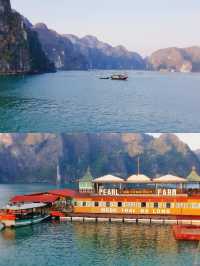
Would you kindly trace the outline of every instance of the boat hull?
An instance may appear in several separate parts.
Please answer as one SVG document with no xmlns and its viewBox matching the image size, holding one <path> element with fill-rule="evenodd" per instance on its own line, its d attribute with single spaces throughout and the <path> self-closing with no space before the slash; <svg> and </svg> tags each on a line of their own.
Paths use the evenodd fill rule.
<svg viewBox="0 0 200 266">
<path fill-rule="evenodd" d="M 129 78 L 128 77 L 120 78 L 113 78 L 115 77 L 111 78 L 112 80 L 125 81 Z"/>
<path fill-rule="evenodd" d="M 15 219 L 17 218 L 11 219 L 9 216 L 8 219 L 5 215 L 5 217 L 1 219 L 1 223 L 5 225 L 7 227 L 17 227 L 26 226 L 39 223 L 50 218 L 50 215 L 44 215 L 46 216 L 39 217 L 35 217 L 31 219 Z"/>
</svg>

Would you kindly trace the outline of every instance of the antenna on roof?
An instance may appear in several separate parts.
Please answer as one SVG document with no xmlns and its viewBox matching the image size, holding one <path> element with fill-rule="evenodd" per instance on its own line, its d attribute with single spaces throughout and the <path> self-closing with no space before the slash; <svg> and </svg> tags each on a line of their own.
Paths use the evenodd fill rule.
<svg viewBox="0 0 200 266">
<path fill-rule="evenodd" d="M 138 169 L 137 174 L 140 175 L 140 157 L 138 157 L 137 161 L 137 165 Z"/>
</svg>

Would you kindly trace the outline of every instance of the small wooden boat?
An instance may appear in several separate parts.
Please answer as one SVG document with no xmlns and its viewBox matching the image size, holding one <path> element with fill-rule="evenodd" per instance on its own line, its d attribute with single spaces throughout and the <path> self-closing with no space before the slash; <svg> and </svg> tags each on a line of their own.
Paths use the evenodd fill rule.
<svg viewBox="0 0 200 266">
<path fill-rule="evenodd" d="M 6 226 L 7 227 L 16 227 L 29 225 L 41 222 L 46 219 L 50 217 L 48 204 L 42 203 L 25 203 L 23 204 L 10 204 L 0 211 L 0 222 Z"/>
<path fill-rule="evenodd" d="M 123 81 L 128 79 L 128 76 L 124 74 L 115 74 L 111 76 L 111 79 L 114 80 L 123 80 Z"/>
<path fill-rule="evenodd" d="M 109 77 L 100 77 L 99 79 L 103 80 L 107 80 L 111 78 Z"/>
<path fill-rule="evenodd" d="M 173 228 L 173 233 L 176 240 L 200 240 L 200 226 L 192 225 L 175 225 L 171 228 Z"/>
</svg>

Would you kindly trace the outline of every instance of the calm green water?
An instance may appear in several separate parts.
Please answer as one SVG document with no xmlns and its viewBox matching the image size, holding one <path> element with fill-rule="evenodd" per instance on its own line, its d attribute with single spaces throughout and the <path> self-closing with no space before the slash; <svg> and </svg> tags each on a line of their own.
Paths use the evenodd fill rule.
<svg viewBox="0 0 200 266">
<path fill-rule="evenodd" d="M 0 77 L 0 132 L 70 132 L 74 131 L 89 132 L 103 132 L 107 131 L 118 132 L 126 131 L 145 132 L 200 132 L 200 122 L 199 118 L 200 106 L 199 102 L 200 96 L 200 74 L 189 74 L 173 73 L 163 74 L 155 72 L 140 72 L 128 71 L 129 76 L 129 80 L 125 82 L 106 80 L 100 80 L 98 76 L 110 74 L 114 72 L 96 71 L 85 72 L 74 71 L 34 76 L 20 77 Z"/>
<path fill-rule="evenodd" d="M 106 265 L 113 266 L 166 266 L 170 265 L 183 266 L 200 265 L 200 259 L 198 262 L 197 242 L 179 242 L 174 240 L 170 227 L 161 225 L 142 225 L 114 223 L 80 223 L 76 222 L 72 223 L 61 223 L 53 221 L 54 222 L 47 222 L 32 226 L 15 229 L 7 229 L 0 233 L 0 266 L 58 266 L 62 265 L 79 266 L 102 266 Z M 4 186 L 0 184 L 0 201 L 4 203 L 11 195 L 25 192 L 46 190 L 52 187 L 37 186 L 15 185 Z"/>
</svg>

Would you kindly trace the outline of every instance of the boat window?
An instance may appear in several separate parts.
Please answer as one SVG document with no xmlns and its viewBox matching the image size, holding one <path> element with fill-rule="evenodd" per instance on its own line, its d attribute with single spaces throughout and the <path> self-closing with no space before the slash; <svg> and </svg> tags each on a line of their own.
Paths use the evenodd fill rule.
<svg viewBox="0 0 200 266">
<path fill-rule="evenodd" d="M 118 202 L 118 207 L 122 207 L 122 202 Z"/>
<path fill-rule="evenodd" d="M 171 208 L 171 203 L 166 203 L 166 208 Z"/>
<path fill-rule="evenodd" d="M 78 202 L 78 206 L 82 207 L 83 206 L 83 202 L 79 201 Z"/>
<path fill-rule="evenodd" d="M 158 202 L 155 202 L 154 204 L 154 208 L 158 208 Z"/>
<path fill-rule="evenodd" d="M 147 202 L 146 205 L 147 208 L 153 208 L 154 207 L 154 203 L 152 202 Z"/>
<path fill-rule="evenodd" d="M 95 202 L 95 207 L 98 207 L 99 206 L 99 202 Z"/>
<path fill-rule="evenodd" d="M 99 206 L 101 207 L 105 207 L 105 202 L 101 202 L 103 201 L 99 202 Z"/>
<path fill-rule="evenodd" d="M 146 206 L 146 202 L 142 202 L 141 205 L 142 208 L 145 208 Z"/>
<path fill-rule="evenodd" d="M 83 206 L 85 207 L 86 206 L 86 202 L 83 202 Z"/>
<path fill-rule="evenodd" d="M 177 209 L 178 208 L 186 208 L 186 207 L 185 203 L 180 202 L 182 203 L 178 202 L 176 204 Z"/>
<path fill-rule="evenodd" d="M 106 202 L 106 207 L 110 207 L 110 202 Z"/>
<path fill-rule="evenodd" d="M 89 207 L 93 207 L 93 202 L 86 202 L 86 206 Z"/>
<path fill-rule="evenodd" d="M 191 208 L 195 208 L 195 209 L 200 207 L 200 204 L 198 203 L 192 203 L 191 206 Z"/>
<path fill-rule="evenodd" d="M 115 202 L 110 202 L 110 206 L 113 207 L 117 207 L 117 203 Z"/>
<path fill-rule="evenodd" d="M 132 207 L 132 202 L 124 202 L 123 205 L 123 207 Z"/>
</svg>

